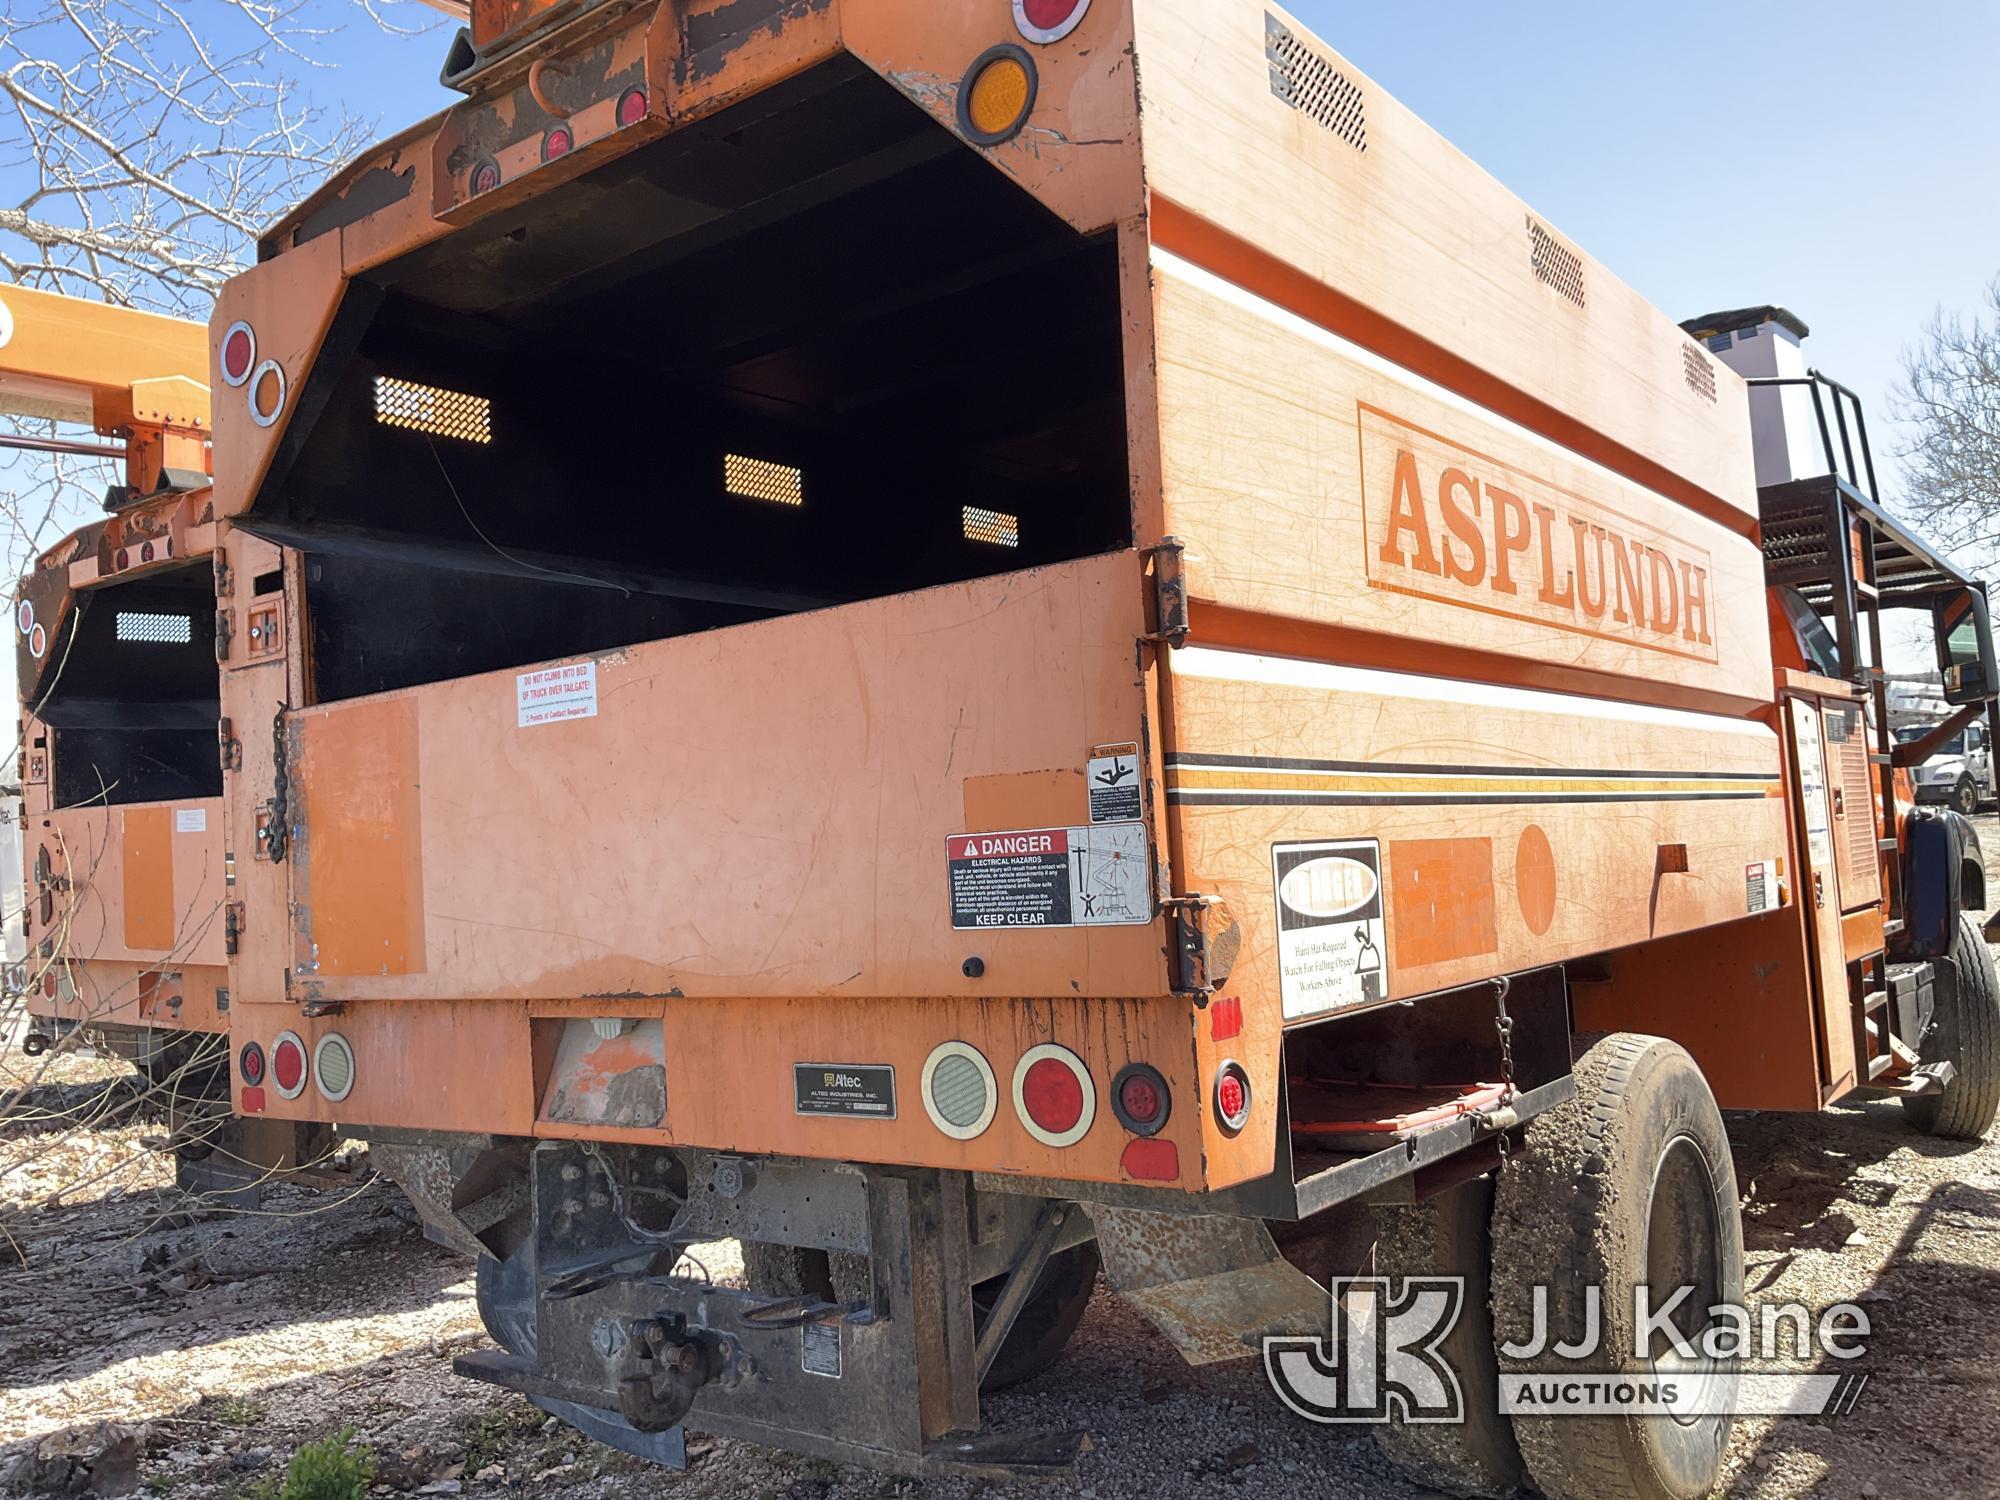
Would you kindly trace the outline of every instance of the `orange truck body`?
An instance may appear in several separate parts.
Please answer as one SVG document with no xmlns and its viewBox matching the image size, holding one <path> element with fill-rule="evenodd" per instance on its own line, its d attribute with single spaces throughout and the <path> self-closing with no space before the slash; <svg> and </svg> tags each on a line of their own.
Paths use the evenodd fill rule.
<svg viewBox="0 0 2000 1500">
<path fill-rule="evenodd" d="M 1263 5 L 1095 4 L 1063 42 L 1034 48 L 1035 100 L 1025 129 L 976 155 L 986 189 L 1047 209 L 1045 232 L 1091 248 L 1124 425 L 1114 544 L 1070 559 L 330 701 L 315 701 L 329 643 L 313 623 L 312 532 L 267 516 L 326 450 L 296 429 L 358 377 L 419 381 L 423 367 L 369 352 L 357 305 L 387 297 L 476 321 L 484 284 L 447 307 L 455 244 L 535 246 L 547 217 L 591 212 L 591 173 L 677 172 L 676 142 L 822 85 L 903 113 L 890 146 L 918 165 L 959 137 L 960 82 L 985 49 L 1015 34 L 1009 8 L 849 0 L 747 7 L 693 1 L 582 18 L 490 63 L 506 79 L 367 155 L 271 233 L 262 262 L 227 287 L 214 326 L 250 328 L 269 374 L 219 403 L 216 509 L 224 527 L 294 545 L 273 653 L 225 663 L 224 714 L 241 726 L 285 715 L 282 773 L 259 735 L 227 783 L 243 934 L 232 968 L 238 1042 L 339 1034 L 355 1051 L 351 1092 L 238 1095 L 239 1108 L 399 1127 L 675 1143 L 1202 1189 L 1271 1171 L 1285 1029 L 1499 975 L 1741 923 L 1799 955 L 1770 1007 L 1813 1034 L 1803 926 L 1778 874 L 1793 860 L 1742 382 L 1349 65 Z M 882 1063 L 910 1088 L 938 1044 L 974 1044 L 1001 1080 L 1039 1043 L 1070 1049 L 1102 1088 L 1131 1061 L 1159 1067 L 1176 1098 L 1163 1149 L 1102 1127 L 1049 1147 L 1003 1105 L 989 1131 L 960 1141 L 908 1106 L 888 1120 L 797 1113 L 794 1063 Z M 1129 916 L 1065 925 L 953 927 L 954 850 L 1021 833 L 1100 845 L 1129 866 Z M 1378 888 L 1356 954 L 1281 933 L 1276 858 Z M 665 1112 L 642 1121 L 579 1106 L 565 1040 L 595 1017 L 638 1023 L 598 1072 L 664 1065 Z M 492 483 L 476 444 L 376 425 L 365 463 L 461 468 L 466 489 Z M 1175 913 L 1195 913 L 1238 946 L 1215 1005 L 1176 979 Z M 1810 1047 L 1787 1069 L 1738 1070 L 1735 1103 L 1818 1103 L 1821 1065 Z M 1038 313 L 1031 280 L 1001 326 L 939 326 L 928 336 L 1004 362 Z M 586 444 L 597 374 L 521 351 Z M 588 715 L 543 723 L 522 706 L 537 671 L 587 682 Z M 1091 772 L 1123 754 L 1139 773 L 1118 831 L 1093 821 Z M 1241 1132 L 1217 1123 L 1209 1083 L 1236 1060 L 1256 1105 Z M 540 550 L 594 526 L 587 498 L 551 495 Z M 289 857 L 249 850 L 283 781 Z M 638 255 L 638 232 L 593 249 L 600 284 Z M 663 272 L 651 298 L 740 295 Z M 1353 120 L 1285 89 L 1351 94 Z M 495 433 L 528 420 L 486 385 Z M 634 556 L 673 549 L 664 530 L 627 539 Z M 920 247 L 935 208 L 897 228 Z"/>
<path fill-rule="evenodd" d="M 671 1463 L 680 1423 L 899 1469 L 1022 1473 L 1056 1451 L 978 1447 L 978 1391 L 1059 1253 L 1073 1327 L 1098 1266 L 1193 1360 L 1242 1356 L 1261 1332 L 1325 1327 L 1323 1291 L 1283 1260 L 1263 1223 L 1395 1193 L 1418 1199 L 1501 1166 L 1522 1125 L 1571 1097 L 1573 1033 L 1628 1030 L 1681 1042 L 1724 1107 L 1812 1110 L 1861 1088 L 1918 1095 L 1935 970 L 1984 877 L 1966 827 L 1912 813 L 1856 636 L 1854 598 L 1972 611 L 1992 684 L 1984 598 L 1856 491 L 1757 486 L 1747 382 L 1280 10 L 1245 0 L 674 0 L 585 6 L 477 0 L 444 70 L 464 101 L 369 151 L 269 232 L 214 314 L 214 487 L 135 511 L 213 559 L 220 793 L 184 846 L 178 805 L 64 809 L 30 786 L 41 827 L 93 852 L 94 966 L 221 975 L 235 1116 L 300 1159 L 334 1127 L 364 1136 L 440 1238 L 480 1256 L 480 1306 L 500 1348 L 459 1362 L 613 1444 Z M 24 586 L 39 616 L 103 588 L 115 529 L 58 548 Z M 686 1242 L 743 1239 L 748 1291 L 667 1277 Z M 1917 941 L 1905 822 L 1933 838 Z M 1840 680 L 1804 622 L 1843 603 Z"/>
<path fill-rule="evenodd" d="M 124 471 L 111 515 L 79 530 L 42 555 L 18 591 L 13 615 L 22 710 L 20 765 L 26 871 L 27 1011 L 42 1022 L 105 1028 L 161 1040 L 226 1032 L 227 978 L 223 921 L 224 843 L 210 648 L 213 589 L 209 561 L 216 531 L 207 476 L 210 404 L 208 330 L 188 321 L 11 286 L 0 292 L 8 335 L 0 345 L 0 411 L 87 424 L 121 445 Z"/>
</svg>

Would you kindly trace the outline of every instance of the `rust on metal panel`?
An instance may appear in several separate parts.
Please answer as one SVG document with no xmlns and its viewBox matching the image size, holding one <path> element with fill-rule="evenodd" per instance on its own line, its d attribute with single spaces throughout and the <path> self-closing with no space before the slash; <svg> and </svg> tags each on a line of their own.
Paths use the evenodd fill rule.
<svg viewBox="0 0 2000 1500">
<path fill-rule="evenodd" d="M 1325 1334 L 1330 1313 L 1327 1290 L 1284 1259 L 1262 1220 L 1209 1215 L 1185 1216 L 1088 1204 L 1110 1282 L 1125 1297 L 1139 1307 L 1192 1365 L 1244 1358 L 1256 1353 L 1264 1336 Z"/>
<path fill-rule="evenodd" d="M 680 82 L 697 82 L 721 74 L 735 53 L 760 37 L 776 39 L 786 25 L 831 8 L 832 0 L 727 0 L 711 6 L 690 5 L 683 21 L 684 49 L 679 66 Z"/>
<path fill-rule="evenodd" d="M 338 196 L 316 206 L 298 225 L 293 235 L 293 243 L 301 244 L 355 222 L 407 198 L 414 188 L 416 171 L 414 165 L 400 165 L 394 156 L 389 163 L 368 167 Z"/>
</svg>

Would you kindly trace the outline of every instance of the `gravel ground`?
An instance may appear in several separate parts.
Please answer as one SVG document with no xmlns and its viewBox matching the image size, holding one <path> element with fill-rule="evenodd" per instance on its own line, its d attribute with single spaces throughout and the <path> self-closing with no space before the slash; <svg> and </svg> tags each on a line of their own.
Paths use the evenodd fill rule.
<svg viewBox="0 0 2000 1500">
<path fill-rule="evenodd" d="M 694 1437 L 686 1475 L 665 1474 L 593 1444 L 514 1397 L 449 1375 L 452 1354 L 484 1343 L 466 1263 L 421 1238 L 385 1185 L 340 1194 L 276 1188 L 257 1214 L 188 1214 L 161 1159 L 141 1149 L 155 1124 L 111 1118 L 103 1129 L 24 1144 L 20 1127 L 0 1133 L 0 1308 L 0 1474 L 39 1451 L 99 1452 L 109 1436 L 147 1492 L 204 1500 L 238 1496 L 280 1468 L 296 1446 L 350 1423 L 378 1455 L 377 1493 L 678 1497 L 695 1500 L 909 1496 L 935 1500 L 1047 1495 L 1048 1488 L 977 1481 L 905 1481 L 731 1442 Z M 1745 1420 L 1730 1447 L 1725 1495 L 2000 1497 L 2000 1383 L 1982 1335 L 2000 1324 L 2000 1142 L 1937 1143 L 1910 1130 L 1891 1103 L 1807 1116 L 1760 1115 L 1732 1119 L 1752 1298 L 1817 1306 L 1856 1299 L 1873 1317 L 1868 1386 L 1856 1410 L 1839 1420 Z M 1143 1320 L 1101 1287 L 1067 1356 L 1032 1382 L 986 1401 L 988 1424 L 1001 1429 L 1087 1428 L 1097 1445 L 1077 1466 L 1079 1492 L 1108 1499 L 1223 1490 L 1235 1497 L 1425 1497 L 1382 1462 L 1365 1434 L 1317 1428 L 1290 1415 L 1269 1392 L 1257 1361 L 1191 1370 Z M 712 1246 L 702 1259 L 723 1280 L 737 1267 L 732 1245 Z M 118 1085 L 80 1062 L 76 1098 Z M 1320 1249 L 1352 1261 L 1353 1225 Z M 2000 855 L 2000 824 L 1981 818 L 1989 854 Z"/>
</svg>

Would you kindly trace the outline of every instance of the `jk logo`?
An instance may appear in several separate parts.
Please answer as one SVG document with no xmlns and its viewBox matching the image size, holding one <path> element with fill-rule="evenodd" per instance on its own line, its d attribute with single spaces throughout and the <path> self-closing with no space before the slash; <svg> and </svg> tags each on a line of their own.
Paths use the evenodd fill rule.
<svg viewBox="0 0 2000 1500">
<path fill-rule="evenodd" d="M 1458 1423 L 1464 1420 L 1463 1398 L 1457 1375 L 1437 1349 L 1454 1328 L 1462 1312 L 1465 1294 L 1464 1278 L 1439 1277 L 1385 1278 L 1337 1278 L 1332 1284 L 1333 1342 L 1307 1337 L 1268 1337 L 1263 1341 L 1267 1376 L 1280 1399 L 1301 1416 L 1320 1423 L 1384 1423 L 1394 1416 L 1404 1422 Z"/>
</svg>

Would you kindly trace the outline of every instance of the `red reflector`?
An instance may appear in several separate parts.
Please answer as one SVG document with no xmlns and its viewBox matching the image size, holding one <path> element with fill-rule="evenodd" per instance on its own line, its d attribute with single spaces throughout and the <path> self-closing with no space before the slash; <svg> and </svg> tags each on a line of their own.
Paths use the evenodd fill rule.
<svg viewBox="0 0 2000 1500">
<path fill-rule="evenodd" d="M 568 127 L 559 126 L 549 130 L 544 137 L 542 145 L 542 158 L 545 162 L 553 160 L 567 154 L 573 147 L 573 137 Z"/>
<path fill-rule="evenodd" d="M 1177 1181 L 1180 1174 L 1177 1146 L 1172 1139 L 1160 1137 L 1134 1139 L 1127 1144 L 1121 1158 L 1121 1166 L 1126 1175 L 1138 1179 L 1161 1181 Z"/>
<path fill-rule="evenodd" d="M 1152 1079 L 1143 1074 L 1134 1074 L 1126 1078 L 1120 1089 L 1120 1100 L 1124 1113 L 1134 1122 L 1142 1125 L 1152 1123 L 1158 1115 L 1161 1107 L 1161 1094 Z"/>
<path fill-rule="evenodd" d="M 1083 1115 L 1084 1099 L 1081 1083 L 1070 1067 L 1053 1058 L 1043 1058 L 1030 1066 L 1022 1085 L 1023 1106 L 1032 1121 L 1050 1134 L 1061 1134 L 1074 1128 Z"/>
<path fill-rule="evenodd" d="M 497 164 L 489 160 L 478 163 L 472 171 L 470 182 L 471 191 L 475 195 L 481 195 L 492 191 L 500 185 L 501 177 Z"/>
<path fill-rule="evenodd" d="M 288 1039 L 277 1044 L 273 1052 L 271 1063 L 273 1079 L 280 1091 L 296 1091 L 302 1087 L 305 1073 L 305 1057 L 303 1048 Z"/>
<path fill-rule="evenodd" d="M 245 1114 L 262 1112 L 267 1108 L 264 1088 L 247 1086 L 241 1092 L 241 1109 Z"/>
<path fill-rule="evenodd" d="M 153 543 L 149 542 L 142 543 L 141 552 L 141 562 L 149 562 L 154 560 L 155 553 Z"/>
<path fill-rule="evenodd" d="M 245 1085 L 254 1086 L 262 1083 L 265 1073 L 265 1058 L 262 1048 L 253 1041 L 245 1044 L 241 1050 L 239 1061 L 239 1071 Z"/>
<path fill-rule="evenodd" d="M 1239 997 L 1223 997 L 1210 1002 L 1211 1039 L 1218 1042 L 1234 1038 L 1242 1032 L 1242 1003 Z"/>
<path fill-rule="evenodd" d="M 1245 1095 L 1241 1081 L 1233 1075 L 1224 1076 L 1218 1087 L 1218 1104 L 1224 1116 L 1231 1119 L 1238 1118 L 1244 1113 Z"/>
<path fill-rule="evenodd" d="M 627 91 L 619 98 L 616 109 L 616 123 L 621 128 L 637 124 L 648 115 L 648 98 L 644 89 L 634 88 Z"/>
<path fill-rule="evenodd" d="M 238 327 L 224 342 L 222 363 L 224 374 L 231 380 L 240 381 L 248 375 L 254 352 L 254 344 L 247 330 Z"/>
</svg>

